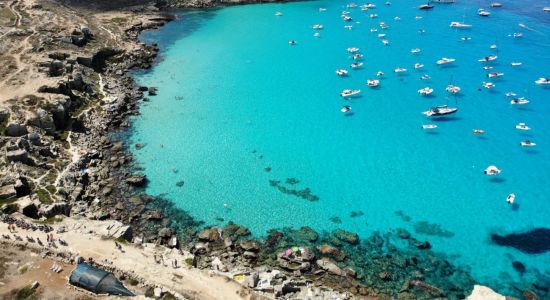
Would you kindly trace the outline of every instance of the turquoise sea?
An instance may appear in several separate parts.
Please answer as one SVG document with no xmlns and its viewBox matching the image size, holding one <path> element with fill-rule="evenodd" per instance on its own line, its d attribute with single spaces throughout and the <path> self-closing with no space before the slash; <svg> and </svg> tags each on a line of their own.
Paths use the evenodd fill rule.
<svg viewBox="0 0 550 300">
<path fill-rule="evenodd" d="M 378 0 L 374 9 L 345 8 L 351 2 L 322 0 L 293 3 L 237 6 L 220 9 L 177 11 L 178 19 L 157 31 L 144 33 L 141 39 L 161 45 L 161 61 L 151 70 L 134 74 L 139 84 L 159 87 L 159 94 L 141 106 L 141 115 L 134 119 L 129 142 L 147 145 L 133 153 L 150 181 L 146 191 L 153 195 L 163 195 L 207 225 L 219 225 L 232 221 L 246 226 L 259 237 L 272 228 L 310 226 L 318 231 L 343 228 L 367 237 L 371 232 L 405 228 L 420 238 L 429 240 L 435 251 L 447 254 L 452 262 L 469 269 L 477 281 L 504 292 L 512 290 L 511 283 L 526 283 L 541 277 L 550 278 L 550 252 L 534 255 L 491 243 L 490 233 L 503 234 L 550 226 L 550 89 L 533 83 L 540 77 L 550 77 L 550 14 L 541 11 L 550 1 L 502 1 L 503 8 L 491 8 L 488 1 L 463 0 L 451 5 L 439 4 L 427 12 L 416 8 L 422 1 L 394 1 L 390 7 Z M 441 103 L 460 108 L 456 114 L 432 121 L 420 113 Z M 441 226 L 440 237 L 414 231 L 421 220 Z M 352 70 L 348 47 L 358 47 L 364 56 L 362 69 Z M 530 100 L 529 105 L 511 105 L 504 93 L 513 92 Z M 361 97 L 343 101 L 339 94 L 344 89 L 361 89 Z M 370 88 L 364 83 L 383 70 L 379 88 Z M 496 177 L 482 174 L 488 165 L 495 165 L 503 171 Z M 461 87 L 461 93 L 455 97 L 444 91 L 450 82 Z M 462 21 L 474 27 L 462 30 L 448 27 L 451 21 Z M 528 268 L 523 276 L 514 270 L 511 262 L 518 260 Z M 456 58 L 456 63 L 441 67 L 434 62 L 443 57 Z M 416 90 L 428 86 L 435 90 L 431 97 L 420 96 Z M 477 60 L 487 55 L 498 55 L 497 60 L 487 65 Z M 346 117 L 339 108 L 351 104 L 354 114 Z M 523 121 L 533 130 L 520 132 L 514 126 Z M 503 72 L 504 77 L 487 79 L 486 74 L 492 71 Z M 505 201 L 509 193 L 517 194 L 514 207 Z M 481 87 L 482 81 L 491 81 L 497 86 L 490 90 Z M 476 15 L 480 7 L 492 13 L 488 18 Z M 353 21 L 345 23 L 340 14 L 346 9 Z M 535 141 L 536 147 L 520 147 L 522 140 Z M 397 66 L 409 69 L 403 76 L 392 72 Z M 348 69 L 348 77 L 336 76 L 335 69 Z M 421 125 L 434 123 L 438 129 L 422 130 Z M 382 44 L 379 34 L 384 32 L 391 45 Z M 408 223 L 395 211 L 401 211 L 412 219 Z M 486 130 L 484 135 L 472 134 L 473 128 Z M 415 62 L 426 65 L 420 71 L 413 68 Z M 323 30 L 311 29 L 314 24 L 323 24 Z M 419 80 L 422 74 L 431 75 L 431 80 Z M 510 62 L 523 62 L 519 67 L 511 67 Z M 411 54 L 413 48 L 421 48 L 421 53 Z M 383 20 L 390 28 L 379 28 Z M 510 36 L 522 32 L 521 39 Z M 483 69 L 484 65 L 494 66 L 492 70 Z"/>
</svg>

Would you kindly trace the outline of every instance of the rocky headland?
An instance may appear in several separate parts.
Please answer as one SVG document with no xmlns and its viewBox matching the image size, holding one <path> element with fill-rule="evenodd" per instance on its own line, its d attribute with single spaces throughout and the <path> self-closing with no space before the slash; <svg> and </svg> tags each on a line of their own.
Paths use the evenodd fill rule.
<svg viewBox="0 0 550 300">
<path fill-rule="evenodd" d="M 207 270 L 239 284 L 243 289 L 234 289 L 242 299 L 288 298 L 441 299 L 464 299 L 471 293 L 475 283 L 468 272 L 452 265 L 444 256 L 433 251 L 429 241 L 418 239 L 404 229 L 375 233 L 367 239 L 361 239 L 354 233 L 341 230 L 319 233 L 308 227 L 271 230 L 264 238 L 253 237 L 248 229 L 231 222 L 222 227 L 207 227 L 161 197 L 153 197 L 143 192 L 148 180 L 133 160 L 129 148 L 143 145 L 126 145 L 124 135 L 130 126 L 128 116 L 139 114 L 139 104 L 156 95 L 156 87 L 136 86 L 131 75 L 132 71 L 151 68 L 159 52 L 158 45 L 146 45 L 137 39 L 141 31 L 159 28 L 176 17 L 164 11 L 172 7 L 205 7 L 266 1 L 243 0 L 105 1 L 47 1 L 17 0 L 0 2 L 0 202 L 3 224 L 17 224 L 18 234 L 2 226 L 3 244 L 12 247 L 28 247 L 67 259 L 65 263 L 74 263 L 75 256 L 84 255 L 99 261 L 109 258 L 111 263 L 104 266 L 129 278 L 140 278 L 136 292 L 144 294 L 152 287 L 171 292 L 149 295 L 159 298 L 169 294 L 178 298 L 190 298 L 189 290 L 198 289 L 191 296 L 200 299 L 218 298 L 215 293 L 200 292 L 206 286 L 173 285 L 178 277 L 166 278 L 127 273 L 132 270 L 163 269 Z M 149 257 L 135 262 L 139 267 L 123 264 L 124 252 L 89 251 L 94 245 L 80 241 L 78 237 L 99 242 L 103 236 L 113 240 L 117 248 L 123 243 L 129 254 Z M 49 227 L 59 233 L 60 249 L 52 249 L 52 244 L 41 244 L 31 234 Z M 538 299 L 537 294 L 545 293 L 534 286 L 518 288 L 526 299 Z M 417 230 L 433 231 L 431 224 L 420 224 Z M 162 253 L 170 253 L 171 267 L 164 261 Z M 439 237 L 453 235 L 436 227 Z M 24 231 L 31 239 L 16 239 Z M 148 249 L 157 249 L 154 255 Z"/>
</svg>

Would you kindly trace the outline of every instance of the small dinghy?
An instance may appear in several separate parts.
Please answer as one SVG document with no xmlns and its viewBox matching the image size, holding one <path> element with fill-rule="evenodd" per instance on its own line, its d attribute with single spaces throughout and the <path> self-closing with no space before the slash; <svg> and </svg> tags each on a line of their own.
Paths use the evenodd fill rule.
<svg viewBox="0 0 550 300">
<path fill-rule="evenodd" d="M 434 6 L 429 4 L 423 4 L 417 7 L 421 10 L 428 10 L 434 8 Z"/>
<path fill-rule="evenodd" d="M 425 129 L 436 129 L 437 127 L 437 125 L 433 124 L 425 124 L 427 125 L 422 125 L 422 128 Z"/>
<path fill-rule="evenodd" d="M 506 202 L 510 204 L 513 204 L 515 200 L 516 196 L 514 193 L 512 193 L 508 195 L 506 199 Z"/>
<path fill-rule="evenodd" d="M 490 6 L 494 8 L 498 8 L 502 7 L 502 4 L 498 2 L 494 2 L 489 5 L 492 5 Z"/>
<path fill-rule="evenodd" d="M 349 66 L 353 69 L 357 69 L 362 67 L 363 65 L 363 63 L 361 62 L 357 62 L 359 63 L 353 63 Z"/>
<path fill-rule="evenodd" d="M 423 75 L 419 78 L 422 80 L 428 80 L 432 78 L 428 75 L 426 74 L 424 75 Z"/>
<path fill-rule="evenodd" d="M 322 30 L 324 28 L 323 25 L 319 24 L 316 24 L 312 26 L 313 29 L 318 30 Z"/>
<path fill-rule="evenodd" d="M 483 134 L 486 132 L 482 129 L 474 129 L 471 131 L 475 134 Z"/>
<path fill-rule="evenodd" d="M 399 68 L 394 69 L 394 72 L 397 73 L 402 73 L 407 71 L 407 70 L 406 68 L 402 68 L 398 67 Z"/>
<path fill-rule="evenodd" d="M 347 52 L 351 53 L 355 53 L 359 51 L 360 49 L 356 47 L 351 47 L 346 49 L 347 51 Z"/>
<path fill-rule="evenodd" d="M 497 77 L 501 77 L 505 74 L 503 73 L 496 72 L 492 72 L 486 75 L 486 77 L 490 78 Z"/>
<path fill-rule="evenodd" d="M 522 62 L 511 62 L 511 66 L 517 67 L 515 66 L 521 66 L 522 64 Z"/>
<path fill-rule="evenodd" d="M 417 48 L 413 49 L 410 51 L 412 54 L 416 54 L 421 52 L 421 49 Z"/>
<path fill-rule="evenodd" d="M 312 35 L 315 37 L 320 37 L 321 35 L 321 34 L 317 32 Z"/>
<path fill-rule="evenodd" d="M 367 85 L 370 87 L 375 87 L 379 86 L 379 83 L 380 81 L 376 79 L 370 79 L 368 80 L 367 81 Z"/>
<path fill-rule="evenodd" d="M 277 12 L 276 11 L 275 16 L 283 16 L 283 13 L 281 12 Z"/>
<path fill-rule="evenodd" d="M 478 15 L 483 17 L 487 17 L 490 16 L 490 12 L 487 11 L 483 9 L 479 9 L 478 11 Z"/>
<path fill-rule="evenodd" d="M 381 41 L 383 42 L 382 43 L 387 46 L 388 45 L 390 44 L 389 40 L 385 39 Z"/>
<path fill-rule="evenodd" d="M 464 41 L 468 41 L 472 39 L 471 37 L 462 37 L 461 40 Z"/>
<path fill-rule="evenodd" d="M 336 69 L 336 74 L 340 76 L 346 76 L 348 73 L 348 71 L 344 69 L 338 69 L 337 71 Z"/>
<path fill-rule="evenodd" d="M 444 57 L 436 61 L 436 64 L 441 65 L 448 64 L 453 62 L 456 60 L 453 58 L 448 58 Z"/>
<path fill-rule="evenodd" d="M 520 143 L 522 147 L 532 147 L 536 146 L 536 143 L 532 142 L 528 140 L 524 140 L 526 141 L 523 141 Z"/>
<path fill-rule="evenodd" d="M 350 97 L 358 94 L 362 91 L 360 90 L 355 90 L 345 89 L 347 90 L 343 90 L 340 94 L 340 96 L 345 98 L 346 97 Z"/>
<path fill-rule="evenodd" d="M 523 97 L 519 97 L 521 98 L 516 98 L 510 101 L 512 102 L 509 102 L 513 105 L 524 105 L 530 103 L 528 102 L 531 102 Z"/>
<path fill-rule="evenodd" d="M 524 123 L 520 123 L 514 127 L 517 129 L 520 130 L 528 131 L 532 129 Z"/>
<path fill-rule="evenodd" d="M 495 55 L 488 55 L 490 56 L 486 56 L 478 60 L 480 62 L 487 62 L 496 60 L 499 57 Z"/>
<path fill-rule="evenodd" d="M 491 89 L 495 87 L 496 85 L 494 83 L 488 82 L 482 82 L 482 86 L 488 89 Z"/>
<path fill-rule="evenodd" d="M 505 96 L 508 97 L 513 97 L 517 96 L 517 94 L 513 92 L 509 92 L 505 93 Z"/>
<path fill-rule="evenodd" d="M 493 175 L 497 175 L 501 173 L 501 170 L 496 167 L 497 166 L 491 165 L 484 170 L 484 174 L 487 175 L 491 176 Z"/>
<path fill-rule="evenodd" d="M 357 53 L 355 54 L 354 54 L 352 58 L 355 60 L 359 60 L 363 58 L 363 54 Z"/>
<path fill-rule="evenodd" d="M 424 67 L 424 65 L 420 63 L 415 63 L 414 68 L 415 69 L 422 69 L 420 68 Z"/>
<path fill-rule="evenodd" d="M 420 89 L 419 88 L 418 93 L 424 96 L 427 96 L 433 93 L 434 90 L 433 89 L 429 87 L 425 87 L 425 88 Z"/>
<path fill-rule="evenodd" d="M 384 74 L 382 71 L 378 71 L 376 74 L 377 77 L 381 77 L 385 75 Z"/>
<path fill-rule="evenodd" d="M 352 109 L 352 107 L 348 105 L 344 106 L 343 106 L 340 111 L 343 113 L 347 113 L 351 111 Z"/>
</svg>

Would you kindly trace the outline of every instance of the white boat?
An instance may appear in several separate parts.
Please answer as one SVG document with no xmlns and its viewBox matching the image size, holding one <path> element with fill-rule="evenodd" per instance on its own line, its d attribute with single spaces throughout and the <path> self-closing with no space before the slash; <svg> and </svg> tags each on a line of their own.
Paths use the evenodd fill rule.
<svg viewBox="0 0 550 300">
<path fill-rule="evenodd" d="M 490 12 L 487 11 L 483 9 L 479 9 L 478 11 L 478 15 L 481 16 L 485 17 L 490 16 Z"/>
<path fill-rule="evenodd" d="M 316 24 L 311 27 L 316 30 L 321 30 L 323 29 L 323 25 L 319 24 Z"/>
<path fill-rule="evenodd" d="M 492 66 L 484 66 L 483 69 L 485 70 L 489 70 L 493 68 Z"/>
<path fill-rule="evenodd" d="M 372 33 L 377 32 L 378 29 L 375 28 L 371 28 L 370 31 Z"/>
<path fill-rule="evenodd" d="M 463 29 L 470 28 L 473 26 L 469 24 L 466 24 L 462 22 L 461 22 L 454 21 L 450 23 L 450 27 Z"/>
<path fill-rule="evenodd" d="M 419 16 L 415 16 L 415 20 L 419 20 L 423 18 L 424 17 Z"/>
<path fill-rule="evenodd" d="M 462 37 L 461 40 L 464 41 L 468 41 L 472 39 L 471 37 Z"/>
<path fill-rule="evenodd" d="M 528 102 L 531 102 L 523 97 L 519 97 L 521 98 L 516 98 L 512 99 L 510 103 L 514 105 L 524 105 L 530 103 Z"/>
<path fill-rule="evenodd" d="M 340 94 L 340 96 L 345 98 L 346 97 L 350 97 L 358 94 L 362 91 L 360 90 L 355 90 L 345 89 L 347 90 L 343 90 Z"/>
<path fill-rule="evenodd" d="M 383 41 L 382 39 L 382 43 L 385 45 L 389 45 L 390 44 L 389 40 L 384 39 Z"/>
<path fill-rule="evenodd" d="M 441 105 L 443 106 L 438 106 L 430 108 L 428 111 L 422 112 L 422 114 L 423 114 L 430 117 L 436 117 L 445 115 L 452 114 L 457 112 L 458 108 L 451 108 L 446 105 Z"/>
<path fill-rule="evenodd" d="M 342 19 L 345 21 L 349 21 L 347 22 L 354 20 L 352 18 L 346 15 L 342 15 Z"/>
<path fill-rule="evenodd" d="M 363 63 L 361 62 L 357 62 L 359 63 L 353 63 L 349 66 L 353 69 L 357 69 L 362 67 L 363 65 Z"/>
<path fill-rule="evenodd" d="M 426 74 L 425 74 L 421 76 L 420 79 L 423 80 L 428 80 L 432 78 L 428 75 Z"/>
<path fill-rule="evenodd" d="M 436 61 L 436 64 L 441 65 L 447 64 L 450 63 L 455 62 L 455 59 L 453 58 L 448 58 L 444 57 Z"/>
<path fill-rule="evenodd" d="M 321 35 L 321 34 L 317 32 L 312 35 L 315 37 L 320 37 Z"/>
<path fill-rule="evenodd" d="M 532 147 L 536 146 L 536 143 L 532 142 L 528 140 L 524 140 L 526 141 L 522 141 L 521 144 L 520 142 L 521 146 L 526 147 Z"/>
<path fill-rule="evenodd" d="M 498 8 L 502 7 L 502 4 L 498 2 L 494 2 L 489 5 L 492 5 L 490 6 L 494 8 Z"/>
<path fill-rule="evenodd" d="M 408 71 L 406 70 L 408 69 L 399 67 L 393 70 L 395 71 L 393 72 L 398 73 L 402 73 Z"/>
<path fill-rule="evenodd" d="M 524 123 L 520 123 L 514 127 L 517 129 L 520 130 L 528 131 L 532 129 Z"/>
<path fill-rule="evenodd" d="M 368 79 L 367 81 L 367 85 L 370 87 L 376 87 L 378 86 L 380 81 L 376 79 Z"/>
<path fill-rule="evenodd" d="M 474 129 L 471 131 L 475 134 L 483 134 L 486 132 L 482 129 Z"/>
<path fill-rule="evenodd" d="M 424 67 L 424 65 L 420 63 L 415 63 L 414 66 L 415 69 L 420 69 Z"/>
<path fill-rule="evenodd" d="M 298 43 L 294 40 L 290 40 L 289 43 L 289 45 L 295 45 Z"/>
<path fill-rule="evenodd" d="M 482 82 L 482 86 L 488 89 L 494 88 L 496 85 L 494 83 L 488 82 Z"/>
<path fill-rule="evenodd" d="M 344 69 L 338 69 L 337 71 L 336 69 L 336 74 L 340 76 L 346 76 L 348 73 L 348 71 Z"/>
<path fill-rule="evenodd" d="M 544 6 L 543 11 L 548 12 L 550 12 L 550 7 L 545 7 Z"/>
<path fill-rule="evenodd" d="M 340 111 L 343 113 L 347 113 L 351 111 L 352 110 L 351 106 L 347 105 L 345 106 L 343 106 Z"/>
<path fill-rule="evenodd" d="M 421 52 L 421 49 L 417 48 L 413 49 L 410 51 L 412 54 L 416 54 Z"/>
<path fill-rule="evenodd" d="M 372 18 L 376 18 L 379 16 L 377 14 L 373 13 L 374 14 L 370 14 L 369 17 Z"/>
<path fill-rule="evenodd" d="M 355 60 L 359 60 L 363 58 L 363 54 L 357 53 L 355 54 L 354 54 L 352 58 Z"/>
<path fill-rule="evenodd" d="M 484 174 L 489 175 L 497 175 L 501 173 L 501 170 L 496 167 L 497 166 L 491 165 L 485 169 Z"/>
<path fill-rule="evenodd" d="M 426 10 L 433 9 L 434 7 L 433 5 L 427 4 L 421 4 L 423 5 L 419 5 L 418 8 L 422 10 Z"/>
<path fill-rule="evenodd" d="M 549 85 L 550 83 L 550 78 L 546 78 L 542 77 L 538 79 L 534 82 L 538 85 Z"/>
<path fill-rule="evenodd" d="M 513 204 L 515 200 L 516 196 L 514 193 L 512 193 L 508 195 L 506 199 L 506 202 L 510 204 Z"/>
<path fill-rule="evenodd" d="M 491 46 L 490 44 L 490 49 L 497 49 L 497 45 L 493 44 Z"/>
<path fill-rule="evenodd" d="M 491 78 L 496 77 L 500 77 L 504 76 L 504 73 L 494 72 L 492 72 L 488 74 L 487 73 L 486 77 Z"/>
<path fill-rule="evenodd" d="M 382 38 L 386 36 L 386 34 L 382 33 L 377 35 L 378 38 Z"/>
<path fill-rule="evenodd" d="M 360 49 L 356 47 L 352 47 L 345 49 L 348 51 L 346 52 L 353 53 L 358 52 Z"/>
<path fill-rule="evenodd" d="M 487 62 L 496 60 L 499 57 L 495 55 L 488 55 L 490 56 L 486 56 L 478 60 L 480 62 Z"/>
<path fill-rule="evenodd" d="M 382 22 L 381 23 L 380 25 L 379 25 L 381 29 L 387 29 L 390 27 L 388 25 Z"/>
<path fill-rule="evenodd" d="M 347 15 L 351 13 L 348 11 L 342 11 L 341 15 L 342 14 L 343 15 Z"/>
<path fill-rule="evenodd" d="M 325 12 L 328 10 L 325 8 L 319 8 L 319 12 Z"/>
<path fill-rule="evenodd" d="M 521 66 L 522 64 L 522 62 L 511 62 L 511 66 L 515 66 L 513 67 L 517 66 Z"/>
<path fill-rule="evenodd" d="M 283 16 L 283 13 L 281 12 L 277 12 L 276 11 L 275 16 Z"/>
<path fill-rule="evenodd" d="M 517 94 L 513 92 L 508 92 L 504 94 L 506 95 L 504 96 L 509 97 L 515 97 Z"/>
<path fill-rule="evenodd" d="M 346 8 L 356 8 L 357 6 L 357 4 L 355 3 L 351 3 L 347 5 L 346 4 Z"/>
<path fill-rule="evenodd" d="M 369 3 L 365 4 L 365 7 L 371 9 L 377 8 L 376 7 L 376 5 L 372 3 Z"/>
<path fill-rule="evenodd" d="M 450 93 L 455 94 L 459 93 L 461 90 L 462 89 L 458 86 L 456 86 L 451 84 L 446 87 L 446 91 Z"/>
<path fill-rule="evenodd" d="M 395 17 L 394 18 L 395 21 L 399 21 L 402 19 L 398 16 L 397 16 Z"/>
<path fill-rule="evenodd" d="M 382 71 L 378 71 L 376 74 L 377 77 L 381 77 L 385 75 L 384 74 Z"/>
<path fill-rule="evenodd" d="M 425 129 L 436 129 L 437 127 L 437 125 L 433 124 L 425 124 L 427 125 L 422 125 L 422 128 Z"/>
<path fill-rule="evenodd" d="M 513 32 L 512 37 L 516 38 L 520 38 L 523 37 L 523 33 L 519 32 L 518 33 L 514 33 Z"/>
<path fill-rule="evenodd" d="M 392 3 L 388 1 L 384 3 L 384 5 L 389 6 L 393 5 L 392 4 Z"/>
<path fill-rule="evenodd" d="M 344 28 L 350 30 L 354 27 L 351 25 L 345 25 Z"/>
<path fill-rule="evenodd" d="M 429 87 L 425 87 L 425 88 L 420 89 L 419 88 L 418 93 L 424 96 L 427 96 L 433 93 L 434 90 L 433 89 Z"/>
</svg>

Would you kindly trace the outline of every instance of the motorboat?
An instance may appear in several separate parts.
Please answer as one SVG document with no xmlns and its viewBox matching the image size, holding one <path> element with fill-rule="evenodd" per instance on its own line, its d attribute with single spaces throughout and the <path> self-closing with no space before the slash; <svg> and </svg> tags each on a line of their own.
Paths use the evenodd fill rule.
<svg viewBox="0 0 550 300">
<path fill-rule="evenodd" d="M 474 129 L 471 131 L 475 134 L 483 134 L 486 132 L 482 129 Z"/>
<path fill-rule="evenodd" d="M 343 113 L 347 113 L 351 111 L 352 109 L 352 107 L 348 105 L 344 106 L 339 110 Z"/>
<path fill-rule="evenodd" d="M 514 33 L 513 32 L 512 37 L 516 38 L 520 38 L 523 37 L 523 33 L 519 32 L 518 33 Z"/>
<path fill-rule="evenodd" d="M 365 7 L 371 9 L 377 8 L 376 7 L 376 5 L 372 3 L 369 3 L 365 4 Z"/>
<path fill-rule="evenodd" d="M 492 176 L 493 175 L 497 175 L 501 173 L 502 171 L 495 166 L 493 165 L 491 165 L 484 170 L 484 174 Z"/>
<path fill-rule="evenodd" d="M 528 131 L 532 129 L 524 123 L 520 123 L 515 126 L 516 129 L 521 130 Z"/>
<path fill-rule="evenodd" d="M 396 16 L 395 18 L 394 16 L 394 21 L 399 21 L 402 19 L 398 16 Z"/>
<path fill-rule="evenodd" d="M 510 103 L 514 105 L 524 105 L 530 103 L 528 102 L 531 102 L 523 97 L 519 97 L 521 98 L 516 98 L 512 99 Z"/>
<path fill-rule="evenodd" d="M 517 94 L 513 92 L 508 92 L 504 94 L 506 95 L 504 96 L 509 97 L 515 97 Z"/>
<path fill-rule="evenodd" d="M 424 75 L 423 75 L 419 78 L 422 80 L 428 80 L 432 78 L 428 75 L 426 74 Z"/>
<path fill-rule="evenodd" d="M 511 66 L 517 67 L 515 66 L 521 66 L 522 64 L 522 62 L 511 62 Z"/>
<path fill-rule="evenodd" d="M 354 20 L 352 18 L 346 15 L 342 15 L 342 19 L 345 21 L 349 21 L 347 22 Z"/>
<path fill-rule="evenodd" d="M 356 8 L 357 6 L 357 4 L 355 3 L 351 3 L 347 5 L 346 4 L 346 8 Z"/>
<path fill-rule="evenodd" d="M 436 61 L 436 64 L 441 65 L 448 64 L 453 62 L 457 59 L 452 58 L 448 58 L 444 57 Z"/>
<path fill-rule="evenodd" d="M 422 125 L 422 128 L 425 129 L 436 129 L 437 127 L 437 125 L 435 124 L 425 124 L 427 125 Z"/>
<path fill-rule="evenodd" d="M 506 202 L 510 204 L 513 204 L 515 200 L 516 196 L 514 193 L 512 193 L 508 195 L 506 199 Z"/>
<path fill-rule="evenodd" d="M 325 8 L 319 8 L 319 12 L 325 12 L 328 10 Z"/>
<path fill-rule="evenodd" d="M 435 3 L 450 4 L 454 3 L 457 1 L 455 0 L 432 0 L 429 2 Z"/>
<path fill-rule="evenodd" d="M 498 2 L 494 2 L 489 5 L 494 8 L 498 8 L 502 7 L 502 4 Z"/>
<path fill-rule="evenodd" d="M 378 38 L 382 38 L 386 36 L 386 34 L 382 33 L 377 35 Z"/>
<path fill-rule="evenodd" d="M 503 73 L 496 72 L 492 72 L 486 75 L 486 77 L 490 78 L 497 77 L 501 77 L 505 74 Z"/>
<path fill-rule="evenodd" d="M 490 16 L 490 12 L 487 11 L 483 9 L 479 9 L 478 11 L 478 15 L 481 16 L 486 17 Z"/>
<path fill-rule="evenodd" d="M 484 66 L 483 69 L 485 70 L 489 70 L 494 68 L 491 66 Z"/>
<path fill-rule="evenodd" d="M 368 79 L 367 81 L 367 85 L 370 87 L 376 87 L 378 86 L 380 81 L 376 79 Z"/>
<path fill-rule="evenodd" d="M 494 88 L 496 85 L 494 83 L 488 82 L 482 82 L 482 86 L 488 89 Z"/>
<path fill-rule="evenodd" d="M 289 43 L 289 45 L 295 45 L 298 43 L 294 40 L 290 40 Z"/>
<path fill-rule="evenodd" d="M 420 68 L 424 67 L 424 65 L 420 63 L 415 63 L 414 66 L 415 69 L 422 69 Z"/>
<path fill-rule="evenodd" d="M 488 62 L 496 60 L 499 57 L 496 55 L 488 55 L 490 56 L 486 56 L 478 60 L 480 62 Z"/>
<path fill-rule="evenodd" d="M 344 28 L 350 30 L 354 27 L 351 25 L 345 25 Z"/>
<path fill-rule="evenodd" d="M 343 15 L 347 15 L 351 13 L 348 11 L 342 11 L 341 15 L 342 14 Z"/>
<path fill-rule="evenodd" d="M 382 43 L 385 45 L 389 45 L 390 44 L 389 40 L 385 39 L 381 41 L 383 42 Z"/>
<path fill-rule="evenodd" d="M 532 147 L 536 146 L 536 143 L 532 142 L 528 140 L 524 140 L 526 141 L 522 141 L 521 144 L 520 142 L 521 146 L 526 147 Z"/>
<path fill-rule="evenodd" d="M 360 7 L 361 11 L 365 11 L 369 9 L 369 7 L 365 4 L 366 5 L 361 5 Z"/>
<path fill-rule="evenodd" d="M 281 12 L 277 12 L 276 11 L 275 16 L 283 16 L 283 13 Z"/>
<path fill-rule="evenodd" d="M 378 71 L 376 74 L 377 77 L 381 77 L 385 75 L 384 74 L 382 71 Z"/>
<path fill-rule="evenodd" d="M 357 69 L 362 67 L 363 65 L 363 63 L 361 62 L 357 62 L 359 63 L 353 63 L 349 66 L 353 69 Z"/>
<path fill-rule="evenodd" d="M 317 32 L 312 35 L 315 37 L 320 37 L 321 35 L 321 34 Z"/>
<path fill-rule="evenodd" d="M 321 30 L 323 29 L 323 25 L 319 24 L 316 24 L 311 27 L 316 30 Z"/>
<path fill-rule="evenodd" d="M 353 53 L 358 52 L 360 49 L 356 47 L 352 47 L 345 49 L 348 51 L 346 52 Z"/>
<path fill-rule="evenodd" d="M 419 29 L 418 32 L 419 34 L 423 34 L 427 31 L 423 29 Z"/>
<path fill-rule="evenodd" d="M 463 41 L 467 41 L 471 40 L 471 37 L 462 37 L 461 40 Z"/>
<path fill-rule="evenodd" d="M 336 69 L 336 74 L 340 76 L 346 76 L 348 73 L 348 71 L 344 69 L 338 69 L 337 71 Z"/>
<path fill-rule="evenodd" d="M 446 105 L 443 105 L 439 106 L 433 107 L 426 111 L 421 113 L 427 116 L 431 117 L 435 117 L 447 115 L 452 114 L 457 112 L 458 108 L 453 108 L 449 107 Z"/>
<path fill-rule="evenodd" d="M 456 86 L 451 84 L 446 87 L 446 91 L 450 93 L 455 94 L 459 93 L 461 90 L 462 89 L 458 86 Z"/>
<path fill-rule="evenodd" d="M 344 97 L 349 97 L 354 96 L 360 93 L 362 91 L 360 90 L 355 90 L 345 89 L 347 90 L 343 90 L 340 94 L 340 96 L 346 98 Z"/>
<path fill-rule="evenodd" d="M 408 71 L 406 70 L 408 69 L 399 67 L 393 70 L 395 71 L 393 72 L 398 73 L 402 73 Z"/>
<path fill-rule="evenodd" d="M 423 18 L 424 17 L 419 16 L 415 16 L 415 20 L 419 20 Z"/>
<path fill-rule="evenodd" d="M 359 60 L 363 58 L 363 54 L 357 53 L 355 54 L 354 54 L 352 58 L 355 60 Z"/>
<path fill-rule="evenodd" d="M 392 4 L 392 3 L 388 1 L 384 3 L 384 5 L 389 6 L 393 5 Z"/>
<path fill-rule="evenodd" d="M 550 12 L 550 7 L 544 7 L 543 10 L 545 12 Z"/>
<path fill-rule="evenodd" d="M 420 89 L 419 88 L 418 93 L 424 96 L 427 96 L 433 93 L 434 90 L 433 89 L 429 87 L 425 87 L 425 88 Z"/>
<path fill-rule="evenodd" d="M 462 29 L 471 28 L 472 26 L 472 25 L 461 22 L 454 21 L 450 23 L 450 27 Z"/>
<path fill-rule="evenodd" d="M 417 48 L 413 49 L 410 51 L 412 54 L 416 54 L 421 52 L 421 49 Z"/>
<path fill-rule="evenodd" d="M 375 13 L 371 14 L 368 16 L 371 18 L 376 18 L 379 16 Z"/>
<path fill-rule="evenodd" d="M 496 44 L 492 44 L 492 46 L 491 44 L 489 48 L 492 49 L 497 49 L 497 45 Z"/>
<path fill-rule="evenodd" d="M 422 10 L 426 10 L 433 9 L 434 7 L 433 5 L 427 4 L 423 4 L 417 7 Z"/>
<path fill-rule="evenodd" d="M 376 28 L 371 28 L 370 31 L 372 33 L 376 32 L 379 30 Z"/>
<path fill-rule="evenodd" d="M 550 83 L 550 78 L 546 78 L 542 77 L 538 79 L 534 82 L 538 85 L 549 85 Z"/>
</svg>

